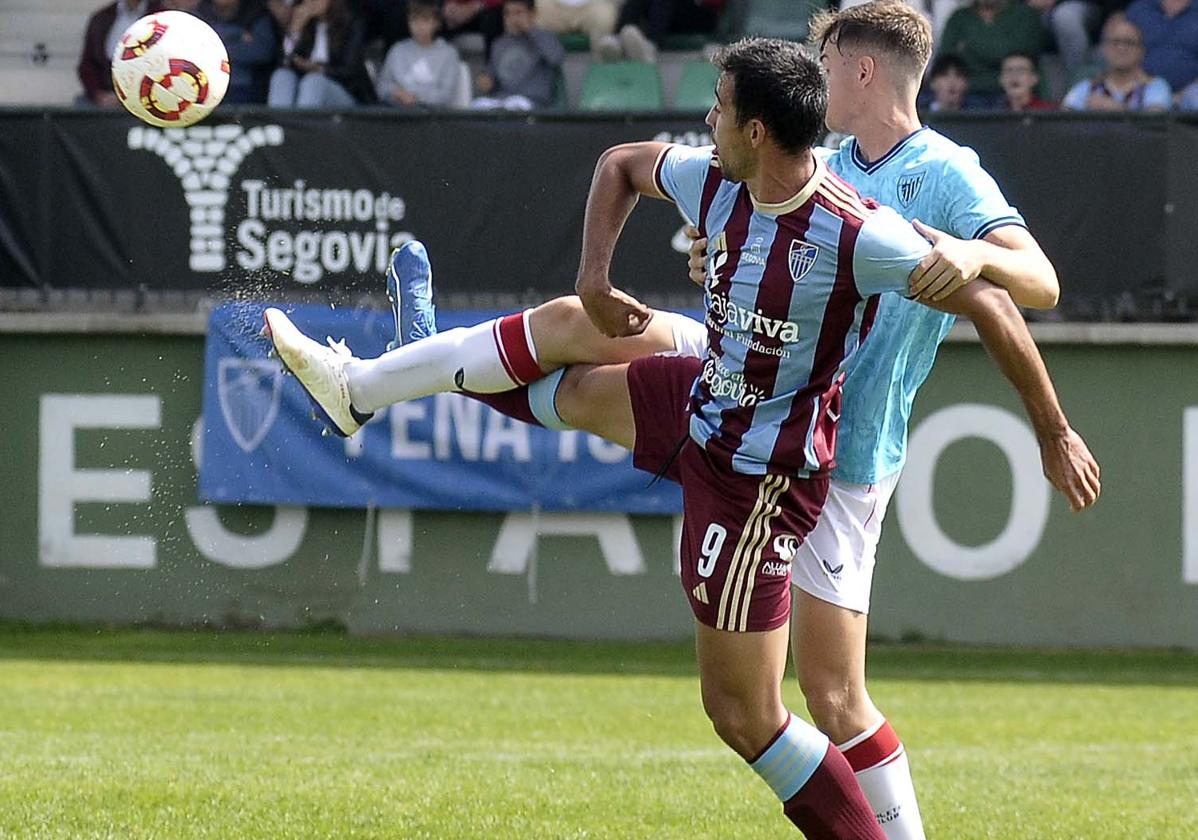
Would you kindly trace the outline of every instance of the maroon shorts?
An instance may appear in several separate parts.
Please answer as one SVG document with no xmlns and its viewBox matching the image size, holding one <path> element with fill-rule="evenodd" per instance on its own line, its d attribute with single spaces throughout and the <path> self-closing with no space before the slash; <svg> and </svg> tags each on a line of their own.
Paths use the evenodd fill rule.
<svg viewBox="0 0 1198 840">
<path fill-rule="evenodd" d="M 715 460 L 689 437 L 689 394 L 703 362 L 698 358 L 681 356 L 656 356 L 632 361 L 627 372 L 636 433 L 633 461 L 637 468 L 662 475 L 682 484 L 684 511 L 680 550 L 682 584 L 697 620 L 716 629 L 745 632 L 770 630 L 786 624 L 790 610 L 790 562 L 819 517 L 828 489 L 827 476 L 801 478 L 779 475 L 747 475 L 735 472 Z"/>
</svg>

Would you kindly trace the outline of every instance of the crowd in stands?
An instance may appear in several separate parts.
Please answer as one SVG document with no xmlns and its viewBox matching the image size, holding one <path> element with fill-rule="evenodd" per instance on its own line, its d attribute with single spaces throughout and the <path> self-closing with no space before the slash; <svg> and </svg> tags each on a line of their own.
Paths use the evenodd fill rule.
<svg viewBox="0 0 1198 840">
<path fill-rule="evenodd" d="M 99 9 L 88 22 L 77 73 L 84 89 L 79 101 L 103 107 L 116 105 L 108 65 L 119 34 L 138 17 L 163 8 L 189 11 L 212 25 L 226 45 L 233 73 L 226 103 L 297 107 L 340 108 L 369 104 L 411 109 L 458 107 L 524 109 L 552 107 L 561 103 L 561 67 L 569 48 L 588 50 L 593 62 L 625 61 L 651 63 L 680 35 L 712 41 L 735 34 L 721 23 L 721 13 L 738 0 L 118 0 Z M 907 0 L 928 15 L 938 37 L 922 103 L 933 112 L 973 109 L 1108 111 L 1198 110 L 1198 0 Z M 467 42 L 477 45 L 476 73 L 462 60 Z M 1046 77 L 1046 56 L 1053 56 L 1054 79 Z M 819 4 L 794 2 L 807 15 Z"/>
</svg>

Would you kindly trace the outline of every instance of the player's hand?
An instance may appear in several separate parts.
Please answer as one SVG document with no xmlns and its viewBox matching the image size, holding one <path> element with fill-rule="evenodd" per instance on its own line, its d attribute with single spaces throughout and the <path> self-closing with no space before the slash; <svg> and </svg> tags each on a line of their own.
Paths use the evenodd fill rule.
<svg viewBox="0 0 1198 840">
<path fill-rule="evenodd" d="M 1065 496 L 1075 513 L 1095 503 L 1100 493 L 1100 468 L 1084 441 L 1072 428 L 1067 427 L 1064 431 L 1039 441 L 1044 474 L 1053 486 Z"/>
<path fill-rule="evenodd" d="M 963 240 L 914 220 L 912 226 L 934 246 L 932 250 L 912 273 L 909 279 L 910 296 L 914 299 L 925 302 L 940 302 L 979 276 L 983 267 L 983 262 L 978 256 L 975 242 Z"/>
<path fill-rule="evenodd" d="M 579 288 L 578 293 L 582 301 L 584 308 L 594 325 L 607 337 L 622 337 L 638 335 L 644 331 L 652 317 L 653 311 L 631 296 L 607 284 L 606 288 L 596 288 L 590 291 Z"/>
<path fill-rule="evenodd" d="M 688 224 L 684 229 L 685 235 L 692 240 L 688 254 L 688 277 L 694 283 L 702 287 L 706 286 L 706 254 L 707 238 L 699 236 L 698 228 Z"/>
</svg>

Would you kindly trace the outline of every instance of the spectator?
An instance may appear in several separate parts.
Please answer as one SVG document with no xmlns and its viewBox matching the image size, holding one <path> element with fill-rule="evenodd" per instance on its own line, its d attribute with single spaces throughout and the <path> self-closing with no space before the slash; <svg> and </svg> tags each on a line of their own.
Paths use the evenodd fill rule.
<svg viewBox="0 0 1198 840">
<path fill-rule="evenodd" d="M 1088 62 L 1092 46 L 1091 35 L 1102 18 L 1103 12 L 1097 3 L 1090 0 L 1027 0 L 1028 6 L 1040 13 L 1043 27 L 1052 34 L 1057 46 L 1057 52 L 1069 78 Z"/>
<path fill-rule="evenodd" d="M 441 20 L 439 10 L 434 0 L 412 0 L 408 6 L 408 28 L 412 37 L 392 46 L 387 53 L 376 83 L 378 98 L 384 104 L 408 107 L 419 106 L 445 107 L 452 104 L 460 76 L 461 61 L 456 50 L 444 40 L 436 36 Z"/>
<path fill-rule="evenodd" d="M 1140 29 L 1145 47 L 1144 70 L 1151 75 L 1163 77 L 1174 90 L 1181 90 L 1198 78 L 1198 6 L 1191 0 L 1136 0 L 1126 9 L 1127 18 Z"/>
<path fill-rule="evenodd" d="M 479 76 L 476 87 L 484 95 L 474 101 L 473 106 L 480 108 L 503 108 L 521 110 L 547 106 L 553 103 L 559 69 L 566 53 L 557 36 L 535 25 L 535 0 L 505 0 L 503 7 L 505 33 L 494 42 L 486 71 Z"/>
<path fill-rule="evenodd" d="M 374 91 L 364 61 L 364 26 L 350 11 L 347 0 L 302 0 L 293 10 L 288 29 L 284 37 L 284 63 L 271 75 L 268 102 L 272 107 L 343 108 L 374 100 Z"/>
<path fill-rule="evenodd" d="M 630 60 L 656 62 L 657 52 L 666 36 L 675 33 L 692 33 L 709 34 L 714 32 L 724 0 L 626 0 L 618 18 L 619 39 L 625 54 Z"/>
<path fill-rule="evenodd" d="M 1109 111 L 1156 111 L 1169 109 L 1172 102 L 1172 91 L 1166 79 L 1152 76 L 1145 71 L 1143 64 L 1145 53 L 1143 40 L 1139 30 L 1123 13 L 1115 13 L 1107 21 L 1103 29 L 1102 49 L 1106 67 L 1103 73 L 1094 78 L 1080 82 L 1067 93 L 1062 104 L 1064 108 L 1072 110 Z"/>
<path fill-rule="evenodd" d="M 409 37 L 407 0 L 350 0 L 350 7 L 354 17 L 362 22 L 364 33 L 364 41 L 368 46 L 380 42 L 384 53 L 396 43 Z"/>
<path fill-rule="evenodd" d="M 1182 110 L 1194 111 L 1198 109 L 1198 80 L 1190 85 L 1178 95 L 1177 102 L 1177 107 Z"/>
<path fill-rule="evenodd" d="M 442 7 L 443 23 L 442 34 L 447 38 L 452 39 L 462 34 L 471 33 L 481 34 L 485 41 L 487 54 L 489 57 L 494 41 L 504 32 L 504 0 L 445 0 Z"/>
<path fill-rule="evenodd" d="M 114 92 L 111 74 L 111 59 L 121 35 L 134 22 L 144 16 L 160 9 L 159 4 L 143 0 L 119 0 L 102 7 L 92 14 L 87 23 L 77 70 L 77 74 L 84 91 L 77 100 L 78 104 L 91 104 L 102 107 L 116 106 L 119 102 Z"/>
<path fill-rule="evenodd" d="M 1038 97 L 1037 90 L 1041 78 L 1037 68 L 1037 63 L 1033 57 L 1025 53 L 1016 52 L 1005 57 L 1001 65 L 1000 82 L 1004 91 L 1005 109 L 1013 111 L 1055 110 L 1055 105 Z"/>
<path fill-rule="evenodd" d="M 592 56 L 599 60 L 612 60 L 622 57 L 623 53 L 620 42 L 613 33 L 618 12 L 616 3 L 612 0 L 539 0 L 537 7 L 538 22 L 546 29 L 558 35 L 579 32 L 586 34 L 589 40 Z"/>
<path fill-rule="evenodd" d="M 272 17 L 264 5 L 254 0 L 202 0 L 195 13 L 214 29 L 226 47 L 230 64 L 230 83 L 223 102 L 229 104 L 265 104 L 271 72 L 276 63 L 278 44 Z"/>
<path fill-rule="evenodd" d="M 973 4 L 959 9 L 951 15 L 944 29 L 940 52 L 957 54 L 967 64 L 969 81 L 969 107 L 1000 107 L 1003 100 L 999 77 L 1002 58 L 1014 52 L 1022 52 L 1038 58 L 1044 45 L 1045 35 L 1037 14 L 1024 3 L 1007 0 L 976 0 Z"/>
<path fill-rule="evenodd" d="M 933 97 L 928 109 L 935 113 L 957 111 L 963 108 L 969 85 L 966 64 L 957 55 L 945 54 L 938 57 L 932 65 L 929 77 L 929 84 Z"/>
</svg>

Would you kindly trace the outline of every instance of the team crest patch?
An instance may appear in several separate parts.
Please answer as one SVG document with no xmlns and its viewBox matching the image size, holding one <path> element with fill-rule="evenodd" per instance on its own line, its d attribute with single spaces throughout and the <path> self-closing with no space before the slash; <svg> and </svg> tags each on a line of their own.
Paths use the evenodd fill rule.
<svg viewBox="0 0 1198 840">
<path fill-rule="evenodd" d="M 798 283 L 811 269 L 818 258 L 819 247 L 797 239 L 792 241 L 789 252 L 789 267 L 793 282 Z"/>
<path fill-rule="evenodd" d="M 244 452 L 250 453 L 262 442 L 276 419 L 280 409 L 282 390 L 282 369 L 277 363 L 264 359 L 246 359 L 227 357 L 220 359 L 218 367 L 218 395 L 221 412 L 231 437 Z"/>
<path fill-rule="evenodd" d="M 921 171 L 900 177 L 897 183 L 898 196 L 900 203 L 905 207 L 909 207 L 919 192 L 923 182 L 925 173 Z"/>
</svg>

